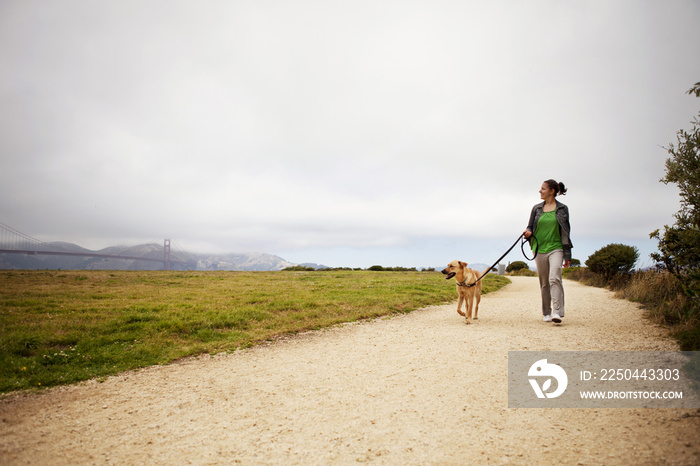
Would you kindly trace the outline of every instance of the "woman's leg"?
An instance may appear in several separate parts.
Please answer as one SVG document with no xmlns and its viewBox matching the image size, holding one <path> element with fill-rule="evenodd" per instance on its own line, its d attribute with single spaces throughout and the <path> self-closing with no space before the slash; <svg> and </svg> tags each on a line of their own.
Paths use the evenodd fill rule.
<svg viewBox="0 0 700 466">
<path fill-rule="evenodd" d="M 548 280 L 550 293 L 552 302 L 551 304 L 552 312 L 559 315 L 560 317 L 564 317 L 565 310 L 564 299 L 564 293 L 562 281 L 563 255 L 563 250 L 556 250 L 548 255 L 548 259 L 549 265 L 548 269 L 549 275 Z"/>
<path fill-rule="evenodd" d="M 542 312 L 545 317 L 552 313 L 550 286 L 550 265 L 549 258 L 550 254 L 539 254 L 535 257 L 535 261 L 538 275 L 541 292 L 542 302 Z"/>
</svg>

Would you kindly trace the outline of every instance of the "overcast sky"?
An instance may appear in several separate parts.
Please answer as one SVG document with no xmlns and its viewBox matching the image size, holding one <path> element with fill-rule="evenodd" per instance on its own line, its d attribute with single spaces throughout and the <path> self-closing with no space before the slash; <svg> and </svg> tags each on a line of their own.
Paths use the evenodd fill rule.
<svg viewBox="0 0 700 466">
<path fill-rule="evenodd" d="M 267 252 L 294 262 L 314 262 L 332 266 L 441 266 L 454 259 L 490 264 L 515 241 L 525 227 L 542 182 L 550 177 L 565 182 L 570 192 L 559 199 L 570 207 L 574 257 L 583 261 L 596 250 L 612 242 L 638 246 L 645 266 L 656 245 L 648 233 L 672 222 L 679 205 L 678 188 L 661 184 L 667 147 L 700 110 L 700 100 L 685 93 L 700 77 L 700 3 L 696 0 L 531 0 L 527 1 L 237 0 L 178 1 L 0 0 L 0 222 L 43 241 L 70 241 L 91 249 L 171 239 L 179 248 L 199 252 Z M 523 260 L 519 250 L 505 260 Z"/>
</svg>

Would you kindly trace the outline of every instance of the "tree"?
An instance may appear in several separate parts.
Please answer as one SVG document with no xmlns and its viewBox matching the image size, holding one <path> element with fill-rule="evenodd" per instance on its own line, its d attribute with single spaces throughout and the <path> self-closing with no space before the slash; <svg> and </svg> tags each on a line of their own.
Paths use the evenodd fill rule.
<svg viewBox="0 0 700 466">
<path fill-rule="evenodd" d="M 671 144 L 666 149 L 670 155 L 665 164 L 666 174 L 660 181 L 666 184 L 673 183 L 678 184 L 681 201 L 681 208 L 674 216 L 677 222 L 672 226 L 665 225 L 663 233 L 657 230 L 650 234 L 650 238 L 656 238 L 659 242 L 659 253 L 655 253 L 650 256 L 688 285 L 688 280 L 696 279 L 700 268 L 700 142 L 700 118 L 695 117 L 692 122 L 692 127 L 690 131 L 681 130 L 677 132 L 677 145 Z M 700 97 L 700 81 L 686 93 Z"/>
<path fill-rule="evenodd" d="M 610 244 L 600 249 L 593 254 L 586 260 L 585 264 L 592 272 L 603 275 L 606 280 L 611 280 L 615 275 L 622 274 L 627 274 L 632 271 L 636 262 L 639 257 L 638 248 L 621 244 Z"/>
</svg>

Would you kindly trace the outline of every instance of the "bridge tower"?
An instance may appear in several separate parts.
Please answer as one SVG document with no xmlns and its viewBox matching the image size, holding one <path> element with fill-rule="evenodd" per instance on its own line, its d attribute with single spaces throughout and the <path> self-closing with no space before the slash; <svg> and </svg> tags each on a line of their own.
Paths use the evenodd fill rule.
<svg viewBox="0 0 700 466">
<path fill-rule="evenodd" d="M 165 239 L 164 242 L 164 253 L 163 266 L 163 270 L 168 270 L 168 272 L 171 268 L 171 262 L 170 243 L 170 239 Z"/>
</svg>

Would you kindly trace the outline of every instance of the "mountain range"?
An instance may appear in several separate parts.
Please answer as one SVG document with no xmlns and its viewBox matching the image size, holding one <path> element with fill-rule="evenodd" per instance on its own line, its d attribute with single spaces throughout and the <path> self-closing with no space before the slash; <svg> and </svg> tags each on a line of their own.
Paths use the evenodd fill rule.
<svg viewBox="0 0 700 466">
<path fill-rule="evenodd" d="M 89 250 L 73 243 L 55 242 L 49 244 L 52 254 L 27 254 L 5 253 L 0 254 L 0 269 L 44 269 L 87 270 L 163 270 L 164 249 L 162 245 L 152 243 L 133 246 L 114 246 L 95 251 Z M 278 256 L 262 253 L 205 254 L 171 250 L 171 270 L 277 271 L 295 265 Z M 89 256 L 90 254 L 97 255 L 112 256 L 108 257 Z M 65 255 L 59 254 L 55 251 L 63 251 Z M 126 258 L 118 258 L 114 256 L 123 256 Z M 325 266 L 318 266 L 314 268 L 322 268 Z M 82 256 L 74 254 L 87 254 Z"/>
</svg>

